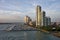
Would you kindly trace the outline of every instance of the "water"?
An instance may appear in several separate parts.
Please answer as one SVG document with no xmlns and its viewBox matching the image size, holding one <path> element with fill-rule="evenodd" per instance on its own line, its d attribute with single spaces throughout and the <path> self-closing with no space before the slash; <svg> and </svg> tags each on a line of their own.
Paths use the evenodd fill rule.
<svg viewBox="0 0 60 40">
<path fill-rule="evenodd" d="M 11 32 L 4 31 L 0 31 L 0 40 L 60 40 L 60 38 L 54 36 L 50 34 L 38 31 L 9 31 Z M 7 26 L 7 24 L 4 24 L 4 26 L 1 25 L 0 27 L 1 29 L 5 29 Z"/>
</svg>

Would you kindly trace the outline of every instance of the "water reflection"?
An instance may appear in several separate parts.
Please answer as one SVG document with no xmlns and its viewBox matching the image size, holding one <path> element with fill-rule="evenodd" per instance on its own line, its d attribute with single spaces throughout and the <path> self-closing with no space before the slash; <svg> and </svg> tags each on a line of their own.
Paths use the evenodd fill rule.
<svg viewBox="0 0 60 40">
<path fill-rule="evenodd" d="M 60 38 L 58 38 L 50 34 L 38 31 L 12 31 L 12 32 L 0 31 L 0 40 L 60 40 Z"/>
<path fill-rule="evenodd" d="M 39 31 L 37 31 L 36 34 L 36 40 L 60 40 L 60 38 L 58 38 L 54 36 L 51 34 L 46 33 Z"/>
</svg>

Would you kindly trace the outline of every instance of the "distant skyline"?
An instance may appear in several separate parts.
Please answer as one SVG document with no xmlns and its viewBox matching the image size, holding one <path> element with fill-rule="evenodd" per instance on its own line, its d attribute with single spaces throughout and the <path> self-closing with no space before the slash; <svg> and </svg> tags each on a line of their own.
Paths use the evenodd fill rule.
<svg viewBox="0 0 60 40">
<path fill-rule="evenodd" d="M 36 15 L 36 6 L 39 5 L 42 7 L 42 11 L 45 11 L 46 12 L 46 16 L 50 16 L 53 22 L 54 21 L 60 22 L 60 0 L 0 0 L 0 22 L 22 22 L 23 21 L 23 17 L 27 15 L 33 19 L 35 19 Z"/>
</svg>

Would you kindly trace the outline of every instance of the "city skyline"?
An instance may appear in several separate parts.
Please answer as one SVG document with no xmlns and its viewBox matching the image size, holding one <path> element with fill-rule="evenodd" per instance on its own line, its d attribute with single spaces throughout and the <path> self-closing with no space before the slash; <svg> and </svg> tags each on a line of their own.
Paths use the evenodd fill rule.
<svg viewBox="0 0 60 40">
<path fill-rule="evenodd" d="M 30 16 L 32 19 L 35 19 L 36 15 L 36 10 L 35 10 L 37 5 L 40 5 L 42 8 L 46 13 L 46 15 L 51 17 L 52 21 L 60 21 L 59 17 L 60 19 L 60 0 L 0 0 L 0 22 L 18 22 L 23 21 L 23 17 L 26 15 Z"/>
</svg>

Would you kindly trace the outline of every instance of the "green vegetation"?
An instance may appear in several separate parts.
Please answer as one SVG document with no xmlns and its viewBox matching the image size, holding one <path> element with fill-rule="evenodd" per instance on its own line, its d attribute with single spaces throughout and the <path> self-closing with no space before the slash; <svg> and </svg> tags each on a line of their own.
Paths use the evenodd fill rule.
<svg viewBox="0 0 60 40">
<path fill-rule="evenodd" d="M 54 27 L 50 26 L 42 26 L 44 27 L 40 27 L 40 29 L 48 31 L 60 31 L 60 27 L 58 26 Z"/>
<path fill-rule="evenodd" d="M 47 31 L 51 31 L 52 29 L 53 28 L 46 26 L 41 27 L 39 28 Z"/>
<path fill-rule="evenodd" d="M 60 31 L 60 27 L 58 27 L 57 26 L 56 31 Z"/>
</svg>

